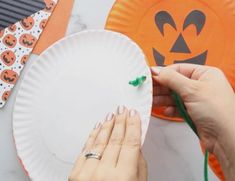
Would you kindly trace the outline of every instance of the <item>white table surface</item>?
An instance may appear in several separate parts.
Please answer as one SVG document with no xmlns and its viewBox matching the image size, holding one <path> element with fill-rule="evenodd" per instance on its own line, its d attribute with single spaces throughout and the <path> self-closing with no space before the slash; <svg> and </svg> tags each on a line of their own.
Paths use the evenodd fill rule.
<svg viewBox="0 0 235 181">
<path fill-rule="evenodd" d="M 149 180 L 152 181 L 203 181 L 203 156 L 199 146 L 198 140 L 185 123 L 174 123 L 152 118 L 146 140 L 143 148 L 146 159 L 148 161 L 149 173 Z M 29 178 L 24 173 L 18 161 L 13 141 L 12 132 L 12 112 L 15 98 L 24 74 L 27 70 L 30 64 L 35 60 L 36 56 L 32 55 L 25 68 L 22 75 L 11 96 L 8 102 L 4 108 L 0 110 L 0 181 L 29 181 Z M 75 0 L 75 2 L 69 25 L 67 32 L 67 35 L 80 31 L 88 29 L 103 29 L 108 14 L 115 0 Z M 210 170 L 209 179 L 211 181 L 216 181 L 218 180 Z"/>
</svg>

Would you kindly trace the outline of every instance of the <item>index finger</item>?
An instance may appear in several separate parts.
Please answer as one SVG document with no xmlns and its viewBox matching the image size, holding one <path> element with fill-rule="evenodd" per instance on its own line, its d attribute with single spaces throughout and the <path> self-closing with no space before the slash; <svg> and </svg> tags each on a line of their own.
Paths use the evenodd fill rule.
<svg viewBox="0 0 235 181">
<path fill-rule="evenodd" d="M 137 167 L 139 160 L 140 151 L 141 143 L 141 123 L 139 115 L 136 110 L 131 110 L 129 113 L 129 114 L 126 121 L 126 131 L 125 136 L 120 153 L 119 158 L 117 165 L 118 166 L 124 167 L 128 167 L 128 169 L 133 168 L 131 169 L 135 169 L 139 168 Z"/>
<path fill-rule="evenodd" d="M 198 65 L 194 64 L 183 63 L 179 64 L 173 64 L 166 67 L 151 67 L 152 72 L 156 75 L 158 75 L 161 71 L 161 69 L 167 69 L 169 68 L 176 71 L 181 74 L 188 78 L 193 79 L 193 76 L 195 72 L 199 73 L 199 74 L 204 72 L 204 71 L 208 69 L 208 67 L 206 66 Z"/>
</svg>

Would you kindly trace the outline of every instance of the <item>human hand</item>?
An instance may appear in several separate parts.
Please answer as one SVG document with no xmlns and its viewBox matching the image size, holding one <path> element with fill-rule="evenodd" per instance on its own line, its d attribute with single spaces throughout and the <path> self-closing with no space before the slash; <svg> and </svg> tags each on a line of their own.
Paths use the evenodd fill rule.
<svg viewBox="0 0 235 181">
<path fill-rule="evenodd" d="M 87 141 L 84 149 L 81 155 L 78 159 L 75 165 L 69 178 L 69 181 L 136 181 L 147 181 L 147 170 L 146 163 L 142 155 L 141 150 L 141 124 L 139 116 L 137 112 L 133 110 L 129 111 L 124 107 L 118 107 L 118 115 L 109 114 L 103 124 L 98 124 L 91 133 Z M 92 158 L 86 158 L 85 154 L 90 151 L 98 153 L 102 156 L 101 160 Z"/>
<path fill-rule="evenodd" d="M 206 149 L 218 157 L 220 162 L 221 162 L 225 172 L 229 170 L 226 165 L 228 165 L 227 160 L 233 160 L 233 163 L 229 163 L 230 166 L 233 165 L 233 174 L 235 170 L 235 158 L 232 158 L 235 152 L 235 133 L 234 135 L 235 127 L 235 97 L 234 92 L 228 81 L 221 70 L 212 67 L 186 64 L 176 64 L 161 69 L 160 72 L 156 67 L 152 69 L 154 81 L 155 79 L 154 88 L 154 100 L 153 102 L 154 106 L 166 106 L 165 113 L 168 116 L 179 116 L 173 100 L 171 94 L 172 94 L 171 90 L 177 92 L 181 97 L 185 105 L 188 112 L 195 124 L 200 138 L 205 145 Z"/>
<path fill-rule="evenodd" d="M 170 90 L 174 90 L 180 95 L 184 102 L 188 112 L 191 117 L 196 125 L 199 135 L 202 140 L 210 150 L 213 150 L 214 143 L 217 137 L 220 133 L 221 128 L 228 127 L 228 125 L 234 124 L 235 120 L 231 123 L 226 121 L 231 119 L 225 119 L 228 114 L 233 115 L 235 104 L 235 97 L 234 92 L 224 75 L 219 69 L 210 67 L 196 65 L 184 64 L 177 64 L 167 67 L 163 68 L 160 73 L 153 68 L 152 70 L 155 75 L 153 77 L 155 81 L 154 90 L 154 99 L 153 104 L 156 106 L 166 106 L 165 113 L 168 116 L 177 116 L 178 112 L 175 106 L 175 102 L 172 98 Z"/>
</svg>

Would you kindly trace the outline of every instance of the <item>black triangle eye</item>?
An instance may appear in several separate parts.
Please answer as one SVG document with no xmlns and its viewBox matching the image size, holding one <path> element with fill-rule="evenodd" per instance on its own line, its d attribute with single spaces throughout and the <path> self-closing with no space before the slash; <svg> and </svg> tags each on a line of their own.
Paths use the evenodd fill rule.
<svg viewBox="0 0 235 181">
<path fill-rule="evenodd" d="M 168 12 L 164 11 L 162 11 L 158 12 L 155 16 L 155 22 L 159 30 L 164 37 L 164 25 L 167 24 L 171 25 L 175 30 L 177 30 L 176 25 L 172 17 Z"/>
<path fill-rule="evenodd" d="M 206 21 L 206 17 L 204 13 L 198 10 L 195 10 L 191 12 L 186 18 L 184 22 L 183 29 L 184 31 L 188 26 L 192 25 L 196 25 L 195 26 L 197 30 L 197 34 L 198 36 L 201 32 L 204 26 Z"/>
</svg>

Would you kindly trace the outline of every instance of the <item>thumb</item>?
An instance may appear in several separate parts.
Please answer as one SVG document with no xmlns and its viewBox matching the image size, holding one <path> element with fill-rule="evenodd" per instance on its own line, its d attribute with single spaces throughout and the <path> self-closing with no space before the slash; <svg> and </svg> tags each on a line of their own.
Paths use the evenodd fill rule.
<svg viewBox="0 0 235 181">
<path fill-rule="evenodd" d="M 159 68 L 158 70 L 155 70 L 155 68 L 152 68 L 153 73 L 157 76 L 153 76 L 153 79 L 159 83 L 159 84 L 168 88 L 176 92 L 180 95 L 184 95 L 188 89 L 194 82 L 194 81 L 181 74 L 175 70 L 167 67 L 163 67 L 159 72 Z"/>
</svg>

